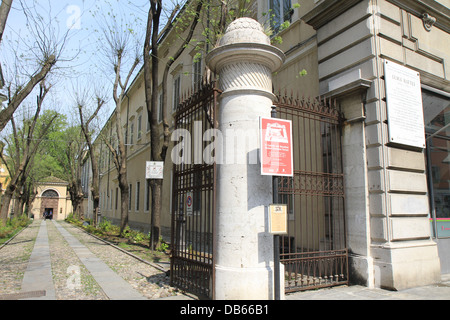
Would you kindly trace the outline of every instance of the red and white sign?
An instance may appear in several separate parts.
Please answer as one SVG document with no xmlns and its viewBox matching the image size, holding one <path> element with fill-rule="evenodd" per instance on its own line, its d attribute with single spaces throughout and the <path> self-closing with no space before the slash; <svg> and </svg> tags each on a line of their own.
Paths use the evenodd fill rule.
<svg viewBox="0 0 450 320">
<path fill-rule="evenodd" d="M 191 192 L 187 192 L 186 197 L 186 214 L 188 215 L 192 215 L 193 211 L 193 193 Z"/>
<path fill-rule="evenodd" d="M 293 176 L 293 163 L 292 130 L 292 123 L 290 120 L 286 120 L 274 118 L 266 118 L 260 117 L 260 136 L 261 146 L 260 150 L 261 168 L 261 175 L 286 176 Z"/>
</svg>

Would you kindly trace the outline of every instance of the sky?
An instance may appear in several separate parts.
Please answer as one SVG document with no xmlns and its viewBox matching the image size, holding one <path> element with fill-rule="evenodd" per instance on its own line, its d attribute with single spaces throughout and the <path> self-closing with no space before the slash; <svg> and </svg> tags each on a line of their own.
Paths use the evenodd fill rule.
<svg viewBox="0 0 450 320">
<path fill-rule="evenodd" d="M 73 113 L 75 92 L 101 87 L 109 100 L 102 116 L 109 116 L 112 110 L 112 82 L 114 78 L 112 66 L 105 54 L 105 43 L 98 40 L 103 37 L 101 26 L 114 14 L 119 24 L 124 20 L 128 23 L 124 29 L 133 29 L 133 34 L 141 40 L 144 36 L 149 4 L 149 0 L 124 0 L 73 0 L 69 1 L 61 0 L 13 0 L 13 5 L 8 18 L 0 49 L 0 60 L 5 78 L 11 78 L 15 74 L 26 73 L 37 69 L 33 53 L 36 47 L 32 45 L 37 34 L 43 34 L 41 30 L 30 33 L 33 23 L 26 25 L 29 20 L 24 13 L 23 4 L 29 7 L 34 17 L 42 17 L 42 29 L 49 30 L 60 40 L 67 36 L 63 53 L 57 68 L 49 80 L 52 84 L 51 97 L 45 101 L 48 108 L 52 108 L 67 114 Z M 19 68 L 11 69 L 16 59 L 14 52 L 18 54 Z M 30 110 L 34 102 L 36 94 L 31 93 L 29 97 Z M 171 6 L 171 1 L 165 1 L 167 7 Z"/>
</svg>

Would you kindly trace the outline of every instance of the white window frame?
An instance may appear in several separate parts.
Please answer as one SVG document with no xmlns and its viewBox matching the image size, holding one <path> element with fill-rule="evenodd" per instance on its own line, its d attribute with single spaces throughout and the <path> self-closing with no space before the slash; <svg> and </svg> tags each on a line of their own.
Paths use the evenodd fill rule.
<svg viewBox="0 0 450 320">
<path fill-rule="evenodd" d="M 139 113 L 137 119 L 137 141 L 139 141 L 142 137 L 142 113 Z"/>
<path fill-rule="evenodd" d="M 134 143 L 134 117 L 131 121 L 130 119 L 130 138 L 128 143 L 132 146 Z"/>
</svg>

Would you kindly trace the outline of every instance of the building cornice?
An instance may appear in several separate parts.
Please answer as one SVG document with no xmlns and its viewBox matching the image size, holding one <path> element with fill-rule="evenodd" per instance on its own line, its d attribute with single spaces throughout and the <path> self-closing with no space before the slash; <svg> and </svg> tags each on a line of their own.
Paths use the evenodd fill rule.
<svg viewBox="0 0 450 320">
<path fill-rule="evenodd" d="M 325 0 L 320 2 L 310 11 L 300 18 L 316 30 L 343 13 L 358 3 L 363 0 Z"/>
<path fill-rule="evenodd" d="M 50 176 L 36 183 L 38 185 L 51 186 L 49 185 L 56 186 L 66 186 L 69 184 L 68 182 L 58 178 L 51 176 Z"/>
<path fill-rule="evenodd" d="M 450 33 L 450 8 L 447 7 L 436 1 L 432 0 L 385 0 L 387 1 L 422 19 L 423 19 L 424 14 L 428 14 L 436 19 L 434 26 L 445 31 L 445 32 Z"/>
<path fill-rule="evenodd" d="M 450 8 L 449 8 L 434 0 L 385 0 L 412 14 L 422 19 L 426 13 L 436 19 L 434 26 L 445 31 L 445 32 L 450 33 Z M 320 2 L 310 11 L 300 18 L 316 30 L 351 8 L 363 0 L 325 0 Z"/>
</svg>

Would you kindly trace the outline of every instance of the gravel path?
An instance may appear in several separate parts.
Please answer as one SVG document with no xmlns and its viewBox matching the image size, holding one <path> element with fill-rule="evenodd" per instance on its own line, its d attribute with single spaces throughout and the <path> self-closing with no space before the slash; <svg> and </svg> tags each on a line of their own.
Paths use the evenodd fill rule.
<svg viewBox="0 0 450 320">
<path fill-rule="evenodd" d="M 49 240 L 52 270 L 53 280 L 55 286 L 56 296 L 57 300 L 106 300 L 107 298 L 100 287 L 81 262 L 75 253 L 70 247 L 61 234 L 52 223 L 47 223 L 47 227 Z M 75 278 L 78 273 L 80 276 L 80 284 L 70 280 Z"/>
<path fill-rule="evenodd" d="M 114 271 L 144 296 L 148 299 L 157 299 L 183 294 L 169 285 L 169 278 L 161 271 L 143 262 L 138 260 L 115 248 L 93 237 L 81 230 L 63 221 L 58 221 L 58 223 L 74 236 L 95 255 L 104 262 Z M 53 280 L 58 300 L 104 300 L 108 298 L 57 229 L 52 223 L 47 222 Z M 0 296 L 19 292 L 23 276 L 32 250 L 34 246 L 34 240 L 39 229 L 40 221 L 36 221 L 0 250 L 0 291 Z"/>
<path fill-rule="evenodd" d="M 35 222 L 21 232 L 5 246 L 0 249 L 0 295 L 19 293 L 20 290 L 23 276 L 27 268 L 28 261 L 34 246 L 34 241 L 38 233 L 40 224 Z"/>
</svg>

